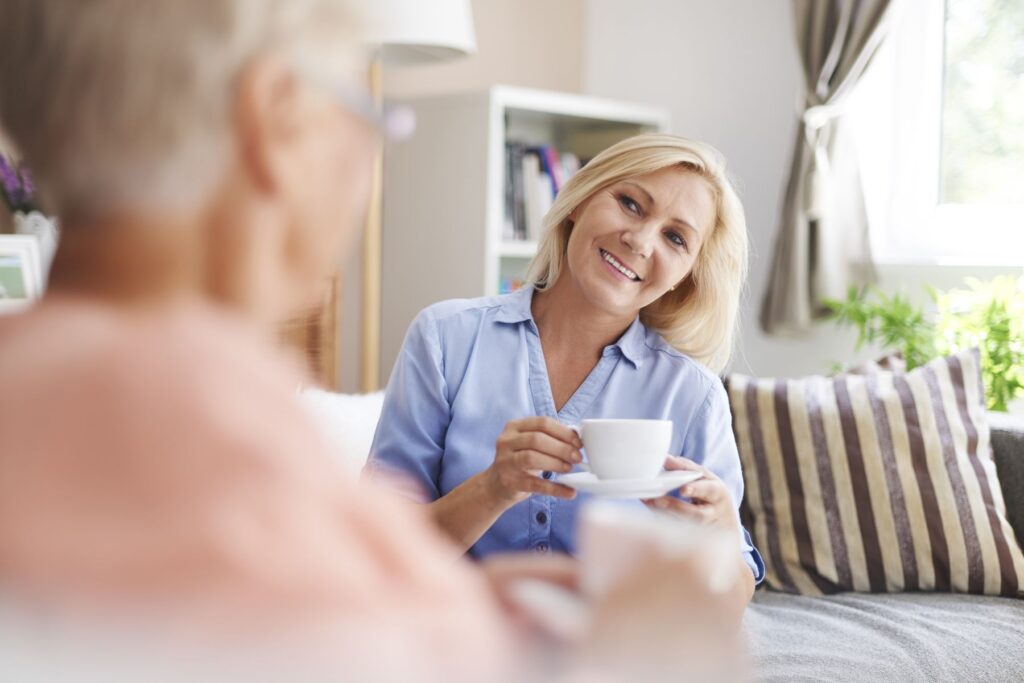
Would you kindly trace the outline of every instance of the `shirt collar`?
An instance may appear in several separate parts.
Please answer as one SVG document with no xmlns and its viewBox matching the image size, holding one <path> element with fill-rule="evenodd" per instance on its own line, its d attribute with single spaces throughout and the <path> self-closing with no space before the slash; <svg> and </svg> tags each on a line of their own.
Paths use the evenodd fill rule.
<svg viewBox="0 0 1024 683">
<path fill-rule="evenodd" d="M 495 317 L 496 322 L 517 323 L 533 320 L 531 308 L 533 291 L 533 286 L 525 286 L 506 296 Z"/>
<path fill-rule="evenodd" d="M 646 342 L 647 328 L 641 323 L 639 315 L 613 346 L 617 347 L 624 357 L 636 367 L 640 367 L 643 363 L 648 351 Z"/>
<path fill-rule="evenodd" d="M 495 316 L 496 322 L 511 323 L 531 322 L 536 327 L 532 314 L 531 306 L 534 290 L 532 286 L 525 286 L 506 296 Z M 646 336 L 647 332 L 646 328 L 641 322 L 638 316 L 617 341 L 607 348 L 617 348 L 622 355 L 635 367 L 640 367 L 647 354 Z"/>
</svg>

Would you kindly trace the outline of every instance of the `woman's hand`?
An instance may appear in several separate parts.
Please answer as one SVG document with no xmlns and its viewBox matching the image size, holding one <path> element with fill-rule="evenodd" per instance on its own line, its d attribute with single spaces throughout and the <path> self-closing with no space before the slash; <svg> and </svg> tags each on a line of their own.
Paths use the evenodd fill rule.
<svg viewBox="0 0 1024 683">
<path fill-rule="evenodd" d="M 448 493 L 429 505 L 434 519 L 449 535 L 461 551 L 467 551 L 482 536 L 509 507 L 535 493 L 569 499 L 576 495 L 573 489 L 548 480 L 552 472 L 567 473 L 582 459 L 579 449 L 583 446 L 576 433 L 556 420 L 544 417 L 533 417 L 508 422 L 497 441 L 494 461 L 486 470 L 474 475 Z"/>
<path fill-rule="evenodd" d="M 678 489 L 680 495 L 689 499 L 689 502 L 669 495 L 643 501 L 647 506 L 653 509 L 672 511 L 704 524 L 712 524 L 722 528 L 739 532 L 739 522 L 731 495 L 725 483 L 711 471 L 687 458 L 669 455 L 664 465 L 667 470 L 687 470 L 700 472 L 703 477 Z"/>
<path fill-rule="evenodd" d="M 575 497 L 575 491 L 569 487 L 552 482 L 539 473 L 545 472 L 566 473 L 582 460 L 580 449 L 582 444 L 576 432 L 555 420 L 547 417 L 533 417 L 508 422 L 497 441 L 494 462 L 484 473 L 494 500 L 511 506 L 535 493 L 569 499 Z"/>
</svg>

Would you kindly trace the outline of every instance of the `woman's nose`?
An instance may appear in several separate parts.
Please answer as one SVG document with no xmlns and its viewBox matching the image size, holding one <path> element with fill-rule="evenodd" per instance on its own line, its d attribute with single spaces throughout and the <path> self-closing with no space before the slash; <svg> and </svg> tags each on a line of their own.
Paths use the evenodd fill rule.
<svg viewBox="0 0 1024 683">
<path fill-rule="evenodd" d="M 637 230 L 627 230 L 622 233 L 621 240 L 628 249 L 643 258 L 649 258 L 653 249 L 653 230 L 645 227 Z"/>
</svg>

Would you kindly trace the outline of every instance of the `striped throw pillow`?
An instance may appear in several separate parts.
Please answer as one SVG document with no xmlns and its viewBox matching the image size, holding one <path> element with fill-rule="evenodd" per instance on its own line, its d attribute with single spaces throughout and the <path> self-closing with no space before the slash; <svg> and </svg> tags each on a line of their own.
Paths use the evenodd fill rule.
<svg viewBox="0 0 1024 683">
<path fill-rule="evenodd" d="M 1005 507 L 991 455 L 978 352 L 973 350 L 942 358 L 907 373 L 881 372 L 798 379 L 757 379 L 735 374 L 726 381 L 747 490 L 740 512 L 766 562 L 768 586 L 779 590 L 814 595 L 850 590 L 867 592 L 946 591 L 1024 597 L 1024 557 L 1005 515 Z"/>
</svg>

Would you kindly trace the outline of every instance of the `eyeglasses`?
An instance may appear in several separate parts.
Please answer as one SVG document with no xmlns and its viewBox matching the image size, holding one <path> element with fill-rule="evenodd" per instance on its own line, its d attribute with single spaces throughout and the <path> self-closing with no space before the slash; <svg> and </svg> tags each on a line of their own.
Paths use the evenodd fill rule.
<svg viewBox="0 0 1024 683">
<path fill-rule="evenodd" d="M 415 113 L 410 107 L 387 105 L 379 108 L 367 91 L 343 84 L 336 84 L 331 87 L 331 92 L 341 105 L 367 122 L 381 133 L 389 141 L 399 141 L 407 139 L 414 133 L 416 125 Z"/>
</svg>

